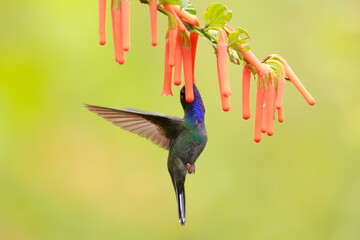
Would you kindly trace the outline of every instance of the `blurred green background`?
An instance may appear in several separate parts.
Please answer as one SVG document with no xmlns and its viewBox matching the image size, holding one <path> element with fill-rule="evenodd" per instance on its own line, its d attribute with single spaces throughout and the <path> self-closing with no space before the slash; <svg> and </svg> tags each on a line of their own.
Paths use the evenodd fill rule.
<svg viewBox="0 0 360 240">
<path fill-rule="evenodd" d="M 184 228 L 178 224 L 175 197 L 166 166 L 167 152 L 137 136 L 121 130 L 84 109 L 82 104 L 87 103 L 119 108 L 130 107 L 178 116 L 183 114 L 179 101 L 179 87 L 174 88 L 174 97 L 160 96 L 163 71 L 163 37 L 166 25 L 166 17 L 159 15 L 159 47 L 150 46 L 148 8 L 134 0 L 132 4 L 132 49 L 127 55 L 127 62 L 123 67 L 114 62 L 110 31 L 108 31 L 108 45 L 102 46 L 97 45 L 97 1 L 27 1 L 10 1 L 0 0 L 0 240 L 189 239 L 304 240 L 360 240 L 360 93 L 360 13 L 360 2 L 356 0 L 323 0 L 221 1 L 234 11 L 231 26 L 247 28 L 252 38 L 250 47 L 261 58 L 274 52 L 284 56 L 318 102 L 314 107 L 309 106 L 293 86 L 287 82 L 285 94 L 285 120 L 283 124 L 276 123 L 274 137 L 264 137 L 260 144 L 253 143 L 253 119 L 244 122 L 241 117 L 241 68 L 230 64 L 230 75 L 233 92 L 231 112 L 222 113 L 219 99 L 215 58 L 212 48 L 204 39 L 200 39 L 196 75 L 207 110 L 206 121 L 209 138 L 207 147 L 198 160 L 196 174 L 187 177 L 187 223 Z M 200 16 L 212 1 L 193 0 Z"/>
</svg>

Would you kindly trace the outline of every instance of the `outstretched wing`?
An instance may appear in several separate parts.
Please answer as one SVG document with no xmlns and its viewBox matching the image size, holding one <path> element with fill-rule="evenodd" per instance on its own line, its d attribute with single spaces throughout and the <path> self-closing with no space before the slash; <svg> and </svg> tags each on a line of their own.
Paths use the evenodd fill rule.
<svg viewBox="0 0 360 240">
<path fill-rule="evenodd" d="M 89 111 L 93 112 L 107 120 L 111 122 L 115 125 L 123 129 L 136 134 L 140 136 L 144 137 L 150 140 L 161 147 L 168 150 L 170 147 L 171 141 L 176 138 L 183 129 L 183 119 L 180 118 L 167 116 L 165 115 L 141 111 L 132 109 L 126 109 L 122 110 L 103 107 L 85 104 L 85 106 Z"/>
</svg>

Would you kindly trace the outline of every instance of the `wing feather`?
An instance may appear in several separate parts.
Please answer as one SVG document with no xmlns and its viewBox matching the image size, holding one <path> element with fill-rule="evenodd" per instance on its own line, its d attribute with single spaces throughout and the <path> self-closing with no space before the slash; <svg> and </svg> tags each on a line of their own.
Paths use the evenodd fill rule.
<svg viewBox="0 0 360 240">
<path fill-rule="evenodd" d="M 90 111 L 95 113 L 100 116 L 106 120 L 123 129 L 136 134 L 140 136 L 144 137 L 163 148 L 169 149 L 172 140 L 176 138 L 183 129 L 183 119 L 175 117 L 166 116 L 166 115 L 147 112 L 137 110 L 133 109 L 126 109 L 122 110 L 91 105 L 86 104 L 85 107 Z"/>
</svg>

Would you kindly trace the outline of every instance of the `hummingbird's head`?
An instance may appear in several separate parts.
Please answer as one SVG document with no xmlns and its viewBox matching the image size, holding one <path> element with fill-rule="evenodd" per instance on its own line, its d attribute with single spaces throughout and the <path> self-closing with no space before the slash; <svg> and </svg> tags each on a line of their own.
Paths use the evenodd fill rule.
<svg viewBox="0 0 360 240">
<path fill-rule="evenodd" d="M 189 112 L 188 111 L 192 112 L 194 111 L 203 116 L 205 110 L 200 93 L 195 84 L 193 85 L 194 97 L 194 101 L 189 103 L 189 102 L 186 101 L 185 92 L 185 86 L 181 89 L 180 94 L 180 98 L 182 106 L 185 112 Z"/>
<path fill-rule="evenodd" d="M 189 103 L 186 101 L 185 94 L 185 86 L 183 86 L 180 92 L 180 97 L 181 103 L 183 107 L 184 111 L 185 110 Z"/>
</svg>

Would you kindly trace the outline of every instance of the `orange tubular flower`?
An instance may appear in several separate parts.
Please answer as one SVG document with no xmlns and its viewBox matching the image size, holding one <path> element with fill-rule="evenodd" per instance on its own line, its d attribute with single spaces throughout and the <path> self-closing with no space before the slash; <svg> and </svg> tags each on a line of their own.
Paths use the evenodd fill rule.
<svg viewBox="0 0 360 240">
<path fill-rule="evenodd" d="M 178 31 L 177 38 L 175 56 L 174 76 L 174 84 L 178 86 L 181 85 L 181 79 L 182 63 L 183 59 L 182 54 L 182 34 L 179 32 Z"/>
<path fill-rule="evenodd" d="M 266 110 L 267 117 L 266 115 L 267 121 L 267 134 L 268 136 L 272 136 L 274 132 L 274 124 L 273 120 L 274 116 L 274 104 L 275 90 L 273 85 L 271 84 L 270 83 L 267 87 L 266 94 L 266 103 L 267 105 Z"/>
<path fill-rule="evenodd" d="M 276 108 L 279 109 L 283 106 L 283 96 L 284 92 L 285 80 L 284 76 L 280 76 L 279 78 L 278 76 L 278 84 L 277 93 L 276 104 Z"/>
<path fill-rule="evenodd" d="M 224 109 L 222 110 L 226 112 L 230 110 L 230 105 L 228 97 L 226 97 L 222 95 L 221 94 L 222 109 Z"/>
<path fill-rule="evenodd" d="M 195 72 L 194 74 L 195 69 L 195 65 L 196 55 L 198 39 L 199 35 L 196 33 L 191 32 L 190 35 L 191 48 L 192 62 L 192 68 L 193 72 L 192 72 L 194 81 L 195 83 Z"/>
<path fill-rule="evenodd" d="M 165 47 L 165 51 L 164 76 L 163 89 L 161 95 L 163 95 L 165 94 L 166 96 L 173 95 L 172 92 L 171 86 L 172 74 L 172 67 L 170 67 L 168 62 L 169 58 L 170 46 L 170 42 L 168 38 L 166 41 Z"/>
<path fill-rule="evenodd" d="M 282 107 L 278 109 L 278 120 L 281 124 L 284 120 L 284 117 L 283 106 Z"/>
<path fill-rule="evenodd" d="M 106 43 L 106 33 L 105 29 L 106 29 L 105 25 L 106 21 L 106 0 L 98 0 L 98 6 L 99 24 L 99 44 L 101 45 L 105 45 Z"/>
<path fill-rule="evenodd" d="M 315 100 L 307 90 L 295 74 L 288 64 L 284 64 L 286 74 L 290 79 L 290 80 L 295 86 L 298 90 L 303 96 L 310 106 L 311 105 L 315 105 L 316 101 Z"/>
<path fill-rule="evenodd" d="M 261 62 L 255 55 L 251 50 L 240 50 L 240 51 L 243 56 L 256 70 L 263 75 L 265 75 L 269 73 L 269 69 L 263 64 Z"/>
<path fill-rule="evenodd" d="M 266 90 L 265 93 L 264 101 L 262 109 L 261 131 L 262 133 L 266 133 L 267 131 L 267 112 L 266 95 Z"/>
<path fill-rule="evenodd" d="M 182 51 L 183 59 L 184 71 L 185 87 L 185 91 L 186 101 L 189 102 L 193 102 L 194 99 L 193 84 L 194 81 L 192 77 L 192 71 L 191 52 L 191 47 L 190 43 L 189 38 L 185 32 L 181 35 L 183 36 L 182 41 Z"/>
<path fill-rule="evenodd" d="M 223 96 L 227 97 L 231 96 L 231 91 L 228 77 L 228 73 L 227 46 L 227 37 L 225 32 L 222 28 L 218 30 L 219 34 L 219 37 L 217 47 L 217 62 L 218 78 L 220 91 Z"/>
<path fill-rule="evenodd" d="M 175 64 L 175 51 L 176 47 L 177 33 L 177 29 L 169 29 L 169 49 L 169 58 L 168 63 L 170 67 L 173 67 Z"/>
<path fill-rule="evenodd" d="M 267 114 L 266 116 L 267 110 L 266 103 L 263 104 L 263 109 L 261 121 L 261 131 L 262 133 L 266 133 L 267 129 Z M 265 100 L 266 98 L 266 90 L 265 92 Z"/>
<path fill-rule="evenodd" d="M 261 89 L 259 89 L 257 90 L 256 99 L 256 108 L 255 121 L 254 140 L 256 142 L 260 142 L 261 140 L 261 133 L 262 135 L 261 128 L 262 120 L 263 106 L 265 95 L 265 90 Z"/>
<path fill-rule="evenodd" d="M 303 96 L 310 106 L 311 105 L 315 105 L 316 101 L 315 100 L 307 90 L 295 74 L 285 59 L 281 56 L 277 54 L 274 54 L 268 57 L 269 58 L 274 58 L 280 60 L 284 67 L 286 75 L 295 86 L 298 90 Z"/>
<path fill-rule="evenodd" d="M 251 74 L 249 71 L 248 65 L 246 65 L 243 67 L 242 78 L 242 103 L 243 119 L 245 119 L 245 120 L 250 118 L 250 82 Z"/>
<path fill-rule="evenodd" d="M 275 116 L 277 108 L 276 109 L 277 94 L 277 90 L 275 87 L 274 92 L 273 107 L 273 121 L 275 121 Z"/>
<path fill-rule="evenodd" d="M 156 46 L 158 42 L 157 35 L 157 5 L 156 0 L 150 0 L 148 4 L 149 4 L 150 17 L 151 29 L 151 42 L 152 46 Z"/>
<path fill-rule="evenodd" d="M 168 62 L 171 67 L 173 67 L 175 63 L 175 53 L 177 36 L 177 32 L 178 32 L 177 28 L 177 24 L 174 17 L 170 12 L 168 15 L 168 28 L 169 46 L 169 58 Z"/>
<path fill-rule="evenodd" d="M 122 35 L 123 47 L 124 51 L 129 51 L 130 49 L 130 2 L 127 0 L 122 0 L 121 3 L 121 13 Z"/>
<path fill-rule="evenodd" d="M 175 19 L 178 26 L 178 30 L 182 32 L 185 32 L 186 30 L 186 28 L 184 24 L 182 23 L 177 14 L 173 8 L 173 5 L 163 4 L 164 8 L 173 15 Z"/>
<path fill-rule="evenodd" d="M 196 16 L 189 13 L 184 10 L 180 9 L 180 6 L 176 5 L 174 5 L 172 6 L 179 17 L 183 19 L 187 22 L 192 25 L 199 26 L 199 21 L 197 17 Z"/>
<path fill-rule="evenodd" d="M 124 53 L 121 33 L 122 31 L 121 20 L 120 1 L 118 0 L 112 0 L 112 6 L 111 10 L 112 16 L 112 22 L 113 34 L 114 42 L 115 58 L 118 63 L 123 64 L 125 63 L 125 57 Z"/>
</svg>

